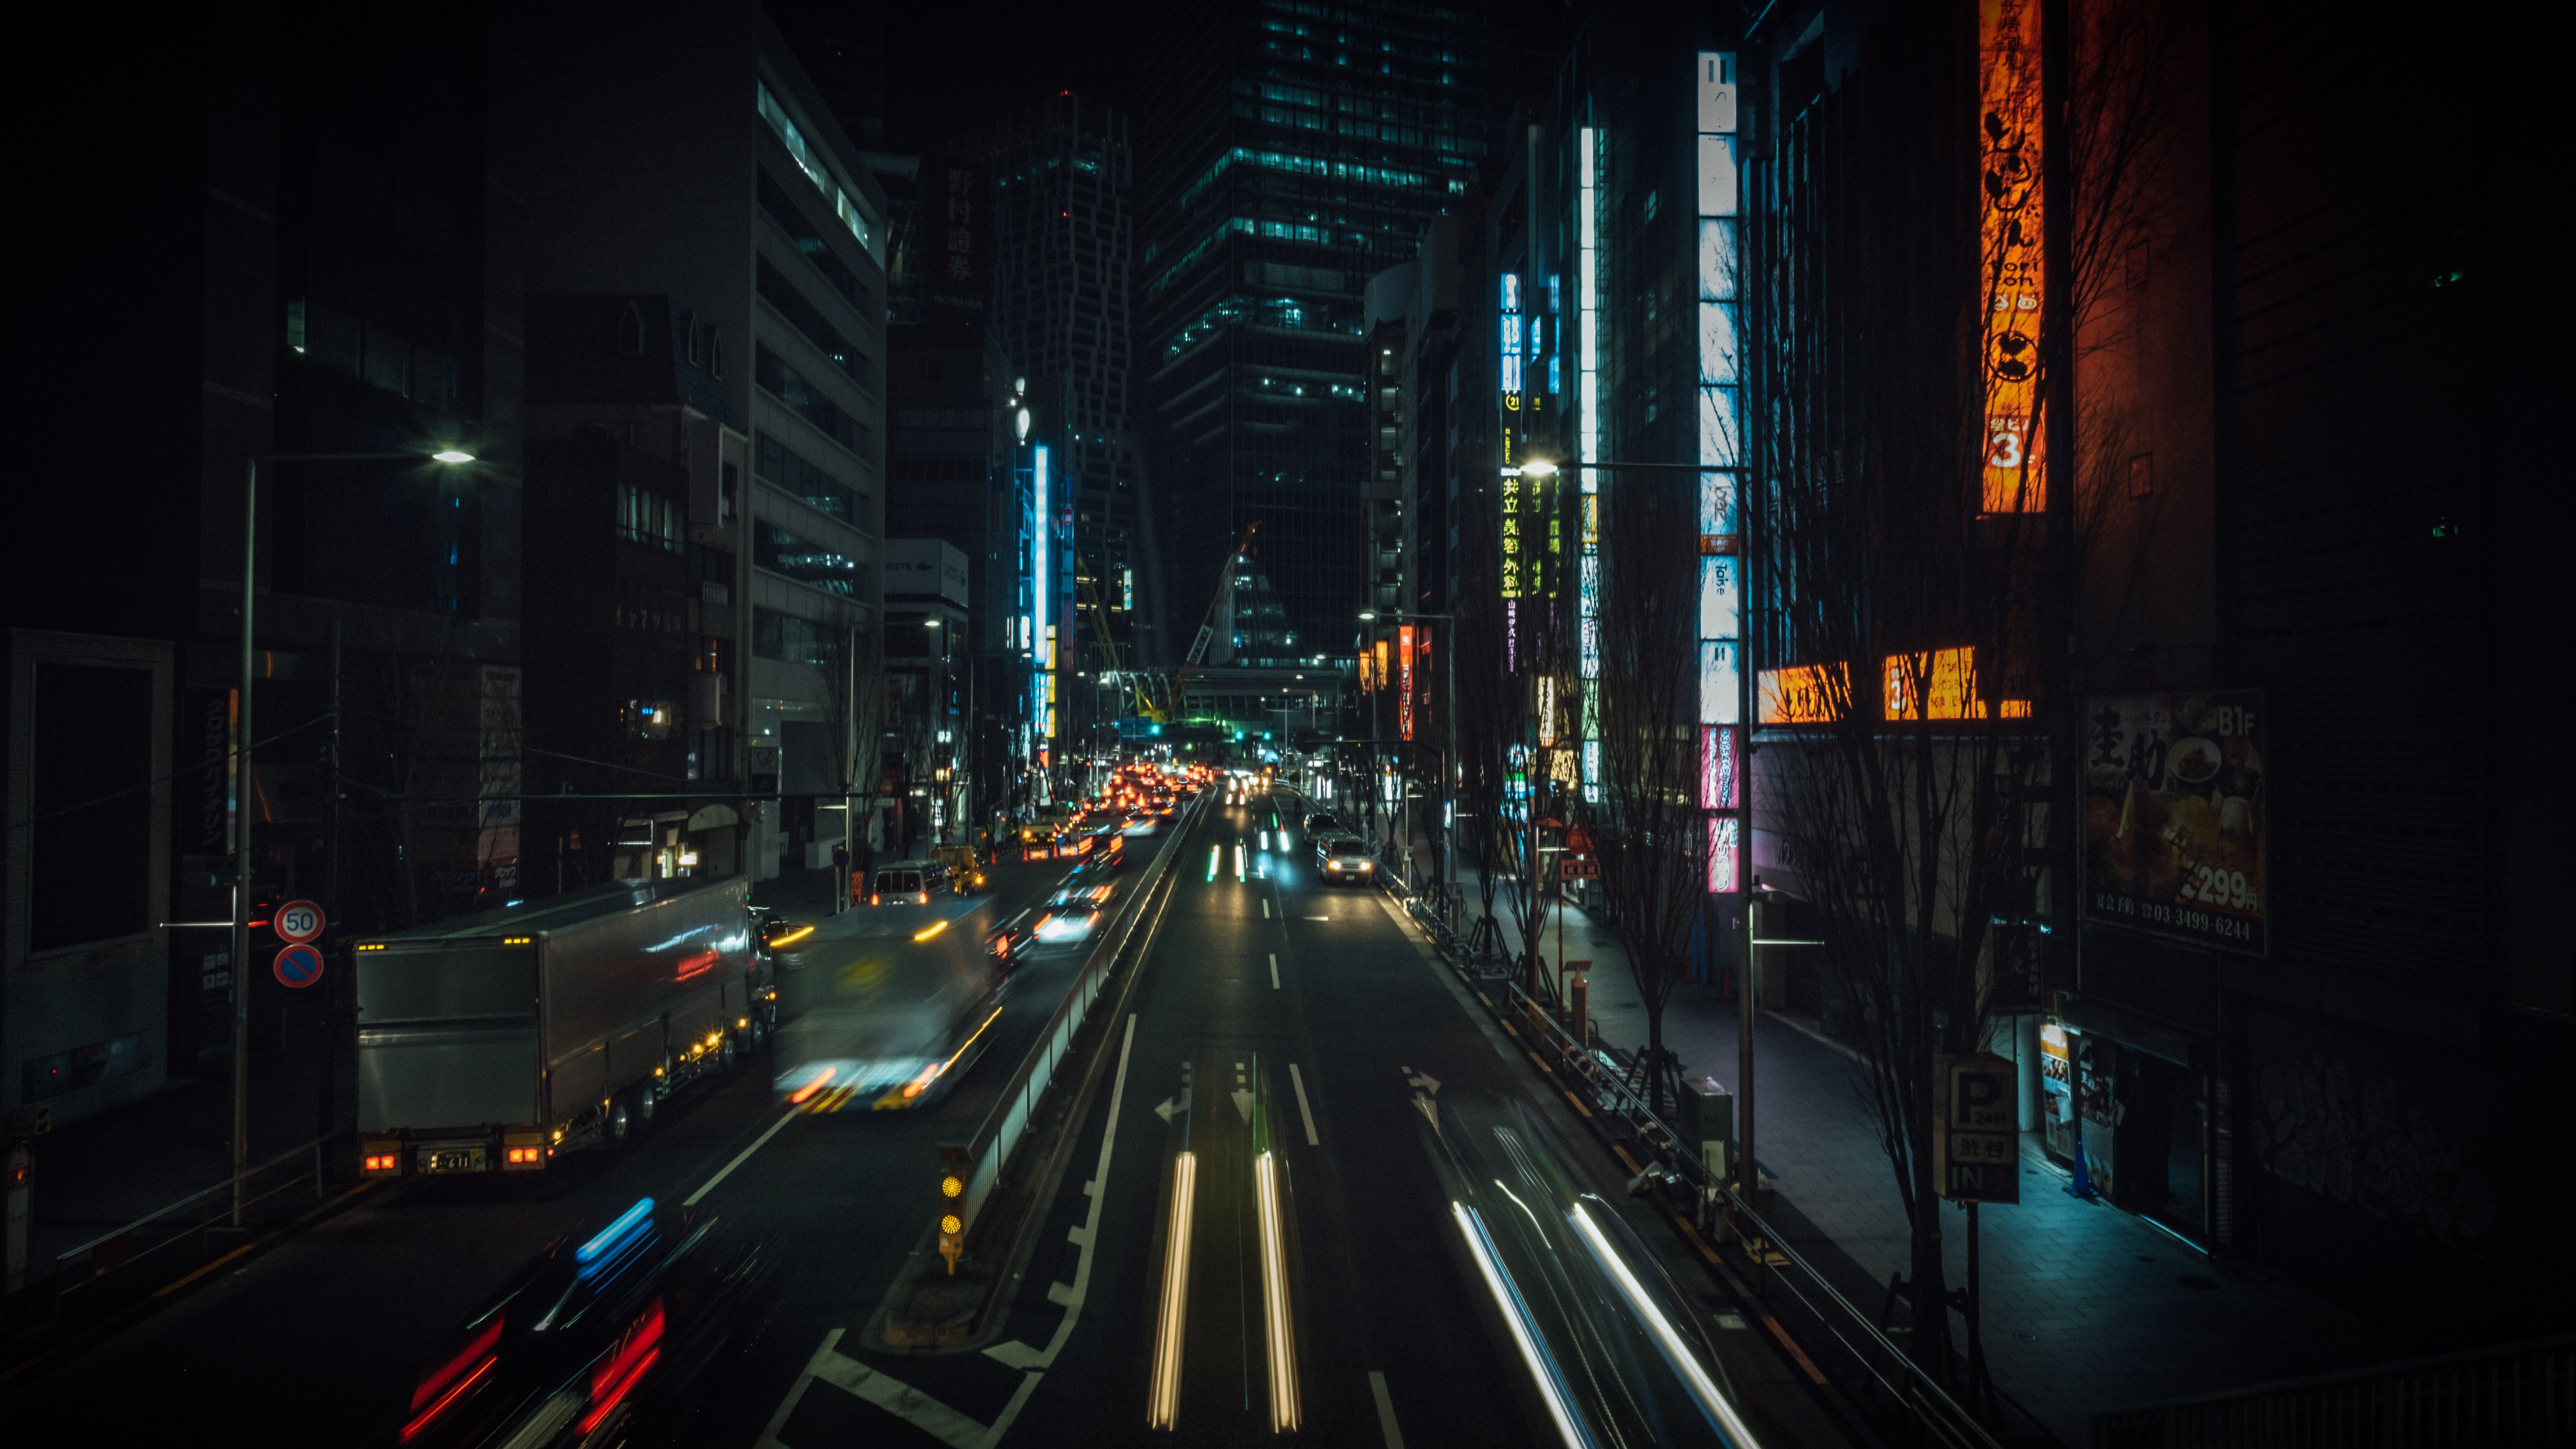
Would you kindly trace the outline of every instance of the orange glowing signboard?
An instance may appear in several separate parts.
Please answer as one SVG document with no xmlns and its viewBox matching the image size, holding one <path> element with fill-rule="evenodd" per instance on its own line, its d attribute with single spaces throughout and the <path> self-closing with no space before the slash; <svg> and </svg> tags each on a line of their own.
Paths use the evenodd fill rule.
<svg viewBox="0 0 2576 1449">
<path fill-rule="evenodd" d="M 1885 720 L 1945 720 L 2032 717 L 2032 701 L 2011 699 L 1990 702 L 1978 694 L 1973 648 L 1957 648 L 1924 654 L 1887 656 L 1882 668 Z M 1852 696 L 1842 666 L 1800 666 L 1764 671 L 1760 675 L 1760 722 L 1766 725 L 1828 723 L 1840 720 Z"/>
<path fill-rule="evenodd" d="M 1982 470 L 1982 508 L 1987 513 L 2038 512 L 2045 506 L 2045 456 L 2038 427 L 2041 317 L 2046 285 L 2042 245 L 2042 136 L 2039 11 L 2036 0 L 1980 0 L 1981 281 L 1986 313 L 1983 342 L 1986 449 Z"/>
</svg>

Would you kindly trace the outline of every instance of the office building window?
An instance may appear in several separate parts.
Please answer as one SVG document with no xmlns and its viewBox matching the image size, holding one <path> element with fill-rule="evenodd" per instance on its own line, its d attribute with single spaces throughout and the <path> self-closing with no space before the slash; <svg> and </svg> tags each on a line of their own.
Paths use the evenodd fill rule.
<svg viewBox="0 0 2576 1449">
<path fill-rule="evenodd" d="M 862 315 L 874 322 L 878 320 L 874 295 L 842 260 L 803 211 L 765 169 L 758 174 L 757 196 L 761 206 L 797 245 L 799 251 L 834 288 L 860 308 Z"/>
<path fill-rule="evenodd" d="M 678 500 L 631 485 L 621 485 L 618 491 L 617 533 L 620 538 L 677 554 L 683 551 L 684 533 L 682 508 Z"/>
<path fill-rule="evenodd" d="M 755 376 L 761 387 L 851 452 L 864 456 L 872 443 L 872 429 L 837 406 L 813 387 L 812 383 L 767 348 L 755 345 Z"/>
<path fill-rule="evenodd" d="M 757 291 L 766 300 L 855 382 L 874 387 L 874 364 L 830 323 L 823 312 L 782 276 L 764 257 L 757 261 Z"/>
<path fill-rule="evenodd" d="M 865 491 L 849 486 L 765 432 L 755 432 L 754 473 L 823 512 L 863 528 L 868 526 Z"/>
<path fill-rule="evenodd" d="M 755 657 L 820 666 L 837 662 L 847 631 L 831 625 L 756 606 L 753 612 Z"/>
<path fill-rule="evenodd" d="M 807 539 L 766 520 L 754 520 L 754 562 L 763 569 L 836 594 L 857 598 L 866 589 L 868 566 L 823 543 Z"/>
</svg>

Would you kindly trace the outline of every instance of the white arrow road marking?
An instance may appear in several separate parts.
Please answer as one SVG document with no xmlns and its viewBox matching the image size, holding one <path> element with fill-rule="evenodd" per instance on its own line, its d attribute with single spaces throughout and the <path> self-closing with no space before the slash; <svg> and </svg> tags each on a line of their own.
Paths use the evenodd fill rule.
<svg viewBox="0 0 2576 1449">
<path fill-rule="evenodd" d="M 1426 1073 L 1415 1073 L 1413 1069 L 1408 1066 L 1401 1069 L 1409 1086 L 1428 1095 L 1436 1095 L 1441 1083 Z"/>
<path fill-rule="evenodd" d="M 1053 1284 L 1048 1297 L 1067 1309 L 1045 1349 L 1040 1351 L 1014 1339 L 988 1348 L 985 1354 L 1023 1373 L 1022 1381 L 993 1424 L 985 1425 L 867 1365 L 836 1353 L 844 1329 L 831 1330 L 763 1431 L 755 1449 L 789 1449 L 776 1438 L 810 1383 L 819 1377 L 894 1414 L 957 1449 L 995 1449 L 1070 1337 L 1081 1315 L 1091 1272 L 1137 1018 L 1130 1014 L 1095 1176 L 1084 1188 L 1091 1200 L 1085 1223 L 1068 1234 L 1081 1248 L 1073 1285 Z"/>
<path fill-rule="evenodd" d="M 1254 1094 L 1246 1090 L 1239 1089 L 1231 1093 L 1231 1098 L 1247 1125 L 1255 1098 Z"/>
<path fill-rule="evenodd" d="M 1168 1123 L 1178 1107 L 1178 1102 L 1176 1098 L 1167 1098 L 1153 1109 L 1158 1116 Z"/>
<path fill-rule="evenodd" d="M 1311 1147 L 1320 1145 L 1298 1064 L 1290 1063 L 1290 1072 L 1304 1127 L 1306 1139 Z"/>
</svg>

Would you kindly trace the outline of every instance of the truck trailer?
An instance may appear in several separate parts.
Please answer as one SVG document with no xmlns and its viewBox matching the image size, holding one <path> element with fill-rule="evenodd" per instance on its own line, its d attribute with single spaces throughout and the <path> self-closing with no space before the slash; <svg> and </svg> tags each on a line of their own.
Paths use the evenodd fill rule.
<svg viewBox="0 0 2576 1449">
<path fill-rule="evenodd" d="M 775 1025 L 775 991 L 754 945 L 746 879 L 625 881 L 551 900 L 489 911 L 357 942 L 359 1131 L 364 1175 L 381 1178 L 433 1173 L 543 1170 L 559 1151 L 587 1145 L 623 1146 L 670 1093 L 697 1077 L 730 1070 L 737 1058 L 765 1046 Z"/>
</svg>

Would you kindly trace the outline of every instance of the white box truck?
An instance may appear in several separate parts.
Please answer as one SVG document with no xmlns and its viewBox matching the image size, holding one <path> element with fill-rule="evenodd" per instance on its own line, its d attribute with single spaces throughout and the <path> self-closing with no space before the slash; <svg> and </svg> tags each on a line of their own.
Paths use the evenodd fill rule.
<svg viewBox="0 0 2576 1449">
<path fill-rule="evenodd" d="M 775 991 L 754 945 L 746 879 L 631 881 L 359 941 L 353 953 L 357 986 L 359 1127 L 365 1176 L 541 1170 L 562 1150 L 583 1145 L 621 1146 L 648 1122 L 668 1093 L 765 1045 L 775 1024 Z"/>
</svg>

